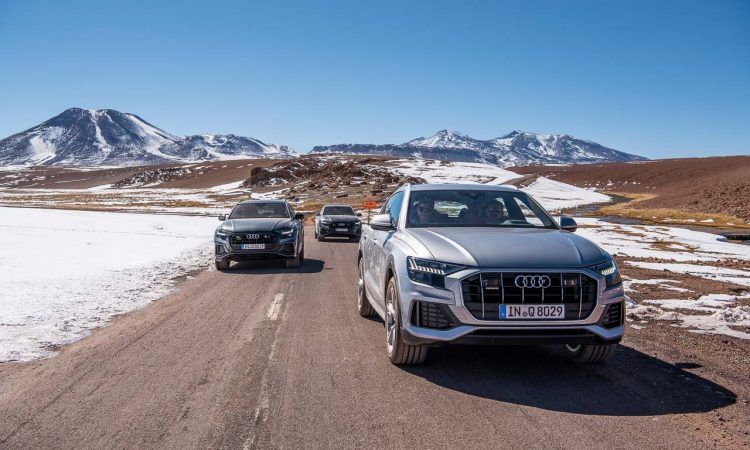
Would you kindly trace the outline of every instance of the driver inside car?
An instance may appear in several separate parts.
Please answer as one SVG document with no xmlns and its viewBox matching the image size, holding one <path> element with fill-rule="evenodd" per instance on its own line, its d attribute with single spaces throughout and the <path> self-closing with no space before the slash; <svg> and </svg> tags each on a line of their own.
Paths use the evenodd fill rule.
<svg viewBox="0 0 750 450">
<path fill-rule="evenodd" d="M 412 218 L 415 223 L 424 224 L 441 223 L 446 221 L 442 214 L 438 213 L 435 209 L 434 200 L 428 197 L 424 197 L 414 202 L 414 207 L 410 209 L 415 212 L 414 213 Z"/>
<path fill-rule="evenodd" d="M 485 209 L 486 221 L 487 224 L 500 224 L 506 221 L 509 217 L 504 214 L 504 207 L 502 203 L 495 199 L 491 199 L 493 200 L 488 201 Z"/>
</svg>

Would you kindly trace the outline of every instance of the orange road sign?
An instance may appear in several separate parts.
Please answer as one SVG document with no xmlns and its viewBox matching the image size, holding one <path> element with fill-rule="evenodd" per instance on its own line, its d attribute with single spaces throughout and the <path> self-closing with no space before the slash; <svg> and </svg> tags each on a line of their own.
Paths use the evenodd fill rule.
<svg viewBox="0 0 750 450">
<path fill-rule="evenodd" d="M 367 209 L 372 209 L 376 208 L 377 204 L 376 202 L 370 201 L 366 201 L 363 203 L 363 207 Z"/>
</svg>

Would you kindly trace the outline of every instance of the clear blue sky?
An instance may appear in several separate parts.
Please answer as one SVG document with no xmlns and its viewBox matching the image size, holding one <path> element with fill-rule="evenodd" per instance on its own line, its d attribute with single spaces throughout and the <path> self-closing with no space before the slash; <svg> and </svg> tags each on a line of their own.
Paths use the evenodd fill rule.
<svg viewBox="0 0 750 450">
<path fill-rule="evenodd" d="M 175 134 L 231 133 L 255 137 L 307 152 L 313 145 L 343 143 L 400 143 L 447 127 L 480 138 L 493 138 L 515 129 L 545 133 L 567 133 L 625 151 L 653 158 L 739 154 L 750 154 L 750 1 L 399 1 L 215 2 L 110 0 L 84 1 L 45 1 L 1 0 L 0 5 L 0 138 L 28 128 L 72 106 L 115 109 L 133 113 Z"/>
</svg>

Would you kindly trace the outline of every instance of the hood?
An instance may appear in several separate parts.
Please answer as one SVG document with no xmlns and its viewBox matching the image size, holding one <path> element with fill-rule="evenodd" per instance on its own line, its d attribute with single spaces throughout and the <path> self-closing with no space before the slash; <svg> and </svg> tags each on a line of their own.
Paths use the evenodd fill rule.
<svg viewBox="0 0 750 450">
<path fill-rule="evenodd" d="M 224 221 L 218 228 L 225 231 L 234 232 L 274 231 L 285 228 L 291 228 L 293 220 L 286 218 L 256 218 L 254 219 L 232 219 Z"/>
<path fill-rule="evenodd" d="M 490 228 L 472 228 L 438 227 L 434 228 L 410 228 L 406 230 L 422 244 L 434 260 L 477 267 L 502 268 L 580 268 L 604 262 L 608 258 L 607 253 L 590 241 L 572 233 L 559 230 L 510 228 L 506 229 Z"/>
<path fill-rule="evenodd" d="M 339 222 L 346 223 L 355 222 L 360 220 L 361 219 L 356 216 L 346 215 L 323 215 L 322 214 L 321 219 L 327 219 L 335 222 Z"/>
</svg>

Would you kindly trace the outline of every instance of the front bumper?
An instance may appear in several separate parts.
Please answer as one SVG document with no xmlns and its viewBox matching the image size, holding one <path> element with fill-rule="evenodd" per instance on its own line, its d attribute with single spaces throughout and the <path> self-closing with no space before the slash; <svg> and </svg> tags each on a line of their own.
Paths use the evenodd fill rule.
<svg viewBox="0 0 750 450">
<path fill-rule="evenodd" d="M 318 234 L 322 237 L 361 237 L 362 231 L 361 226 L 357 227 L 326 227 L 321 225 L 319 229 Z M 343 229 L 346 228 L 346 231 L 338 231 Z"/>
<path fill-rule="evenodd" d="M 215 257 L 215 261 L 238 261 L 295 258 L 298 252 L 296 239 L 293 237 L 272 243 L 266 244 L 264 249 L 241 250 L 236 246 L 231 245 L 226 241 L 214 239 Z"/>
<path fill-rule="evenodd" d="M 416 345 L 461 344 L 479 344 L 500 345 L 505 344 L 612 343 L 619 342 L 624 333 L 624 310 L 620 311 L 622 322 L 617 326 L 602 323 L 610 305 L 624 307 L 625 296 L 621 285 L 606 289 L 604 277 L 597 273 L 586 269 L 575 269 L 597 280 L 597 302 L 590 314 L 579 320 L 481 320 L 473 316 L 464 304 L 461 286 L 462 280 L 478 273 L 477 269 L 467 269 L 445 277 L 445 290 L 415 282 L 409 279 L 406 273 L 398 276 L 402 318 L 402 336 L 406 344 Z M 417 326 L 414 319 L 414 311 L 420 301 L 437 304 L 451 323 L 449 327 L 440 329 Z M 543 270 L 535 269 L 490 269 L 482 272 L 559 272 L 560 269 Z"/>
</svg>

